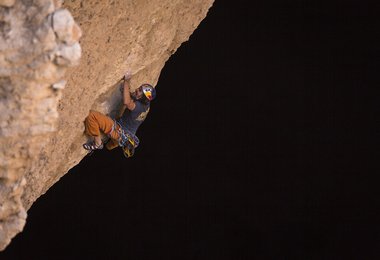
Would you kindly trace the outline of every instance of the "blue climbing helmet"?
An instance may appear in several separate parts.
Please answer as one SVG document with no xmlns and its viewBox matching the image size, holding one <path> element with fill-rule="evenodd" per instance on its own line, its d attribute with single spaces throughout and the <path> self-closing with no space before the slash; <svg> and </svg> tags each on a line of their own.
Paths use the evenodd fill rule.
<svg viewBox="0 0 380 260">
<path fill-rule="evenodd" d="M 144 95 L 143 94 L 143 98 L 145 102 L 149 102 L 155 99 L 156 95 L 156 91 L 154 87 L 152 85 L 148 84 L 144 84 L 140 86 L 140 87 Z"/>
</svg>

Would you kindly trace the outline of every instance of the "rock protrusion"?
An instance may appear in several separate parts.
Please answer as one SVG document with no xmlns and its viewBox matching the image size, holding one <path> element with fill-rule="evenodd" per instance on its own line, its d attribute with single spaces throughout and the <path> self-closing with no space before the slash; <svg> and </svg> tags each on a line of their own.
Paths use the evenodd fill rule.
<svg viewBox="0 0 380 260">
<path fill-rule="evenodd" d="M 15 0 L 0 0 L 0 6 L 10 7 L 14 5 L 15 4 Z"/>
<path fill-rule="evenodd" d="M 72 45 L 78 42 L 78 41 L 82 35 L 81 29 L 79 27 L 75 22 L 70 12 L 66 9 L 60 9 L 55 12 L 53 16 L 53 28 L 58 37 L 59 40 L 70 45 Z"/>
<path fill-rule="evenodd" d="M 52 135 L 57 129 L 58 114 L 57 109 L 58 102 L 62 95 L 62 84 L 59 84 L 67 68 L 78 63 L 81 55 L 81 50 L 78 41 L 81 36 L 81 31 L 74 21 L 69 11 L 58 9 L 58 1 L 46 0 L 31 1 L 25 0 L 14 1 L 6 0 L 0 0 L 0 160 L 0 250 L 3 250 L 17 233 L 21 232 L 25 224 L 27 213 L 21 198 L 24 194 L 24 189 L 28 185 L 26 175 L 34 171 L 36 163 L 36 159 L 47 145 Z M 52 23 L 53 16 L 57 24 L 61 23 L 59 28 L 53 28 Z"/>
</svg>

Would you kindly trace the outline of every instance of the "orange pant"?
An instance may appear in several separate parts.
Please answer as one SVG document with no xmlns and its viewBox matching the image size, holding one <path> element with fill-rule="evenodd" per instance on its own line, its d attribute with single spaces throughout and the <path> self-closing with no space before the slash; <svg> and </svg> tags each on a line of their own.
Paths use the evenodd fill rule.
<svg viewBox="0 0 380 260">
<path fill-rule="evenodd" d="M 106 147 L 110 150 L 118 146 L 119 135 L 117 131 L 119 127 L 118 124 L 112 132 L 112 128 L 114 124 L 114 120 L 111 118 L 99 112 L 92 110 L 91 109 L 89 114 L 86 118 L 84 123 L 85 125 L 85 133 L 90 136 L 95 137 L 100 136 L 102 132 L 110 137 L 112 139 L 107 143 Z"/>
</svg>

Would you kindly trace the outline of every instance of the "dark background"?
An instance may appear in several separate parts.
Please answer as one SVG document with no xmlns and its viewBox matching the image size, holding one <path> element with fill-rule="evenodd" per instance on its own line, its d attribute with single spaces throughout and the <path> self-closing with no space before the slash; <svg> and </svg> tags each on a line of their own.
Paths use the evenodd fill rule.
<svg viewBox="0 0 380 260">
<path fill-rule="evenodd" d="M 0 255 L 1 259 L 261 259 L 380 259 L 380 204 L 378 154 L 379 137 L 375 122 L 379 122 L 378 74 L 379 62 L 379 4 L 362 1 L 333 1 L 326 3 L 319 1 L 217 1 L 188 42 L 184 43 L 165 65 L 157 87 L 158 96 L 147 119 L 138 132 L 141 142 L 133 158 L 124 160 L 120 148 L 113 151 L 99 151 L 83 160 L 36 202 L 30 210 L 26 227 Z"/>
</svg>

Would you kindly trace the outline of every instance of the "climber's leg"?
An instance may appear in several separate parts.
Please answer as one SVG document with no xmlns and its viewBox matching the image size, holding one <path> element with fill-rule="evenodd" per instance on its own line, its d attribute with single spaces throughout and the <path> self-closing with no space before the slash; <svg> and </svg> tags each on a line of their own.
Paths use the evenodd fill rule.
<svg viewBox="0 0 380 260">
<path fill-rule="evenodd" d="M 112 129 L 114 122 L 111 118 L 99 112 L 92 110 L 90 110 L 90 114 L 86 117 L 85 122 L 85 133 L 90 136 L 94 137 L 99 136 L 101 135 L 100 131 L 101 131 L 106 134 L 108 134 Z"/>
<path fill-rule="evenodd" d="M 94 138 L 94 144 L 96 147 L 101 146 L 101 148 L 103 147 L 101 137 L 101 132 L 108 134 L 110 134 L 112 130 L 111 137 L 113 140 L 113 138 L 117 139 L 118 135 L 116 131 L 112 131 L 113 126 L 114 122 L 111 118 L 99 112 L 92 110 L 91 110 L 89 114 L 86 118 L 84 124 L 85 122 L 85 133 L 90 136 Z"/>
</svg>

